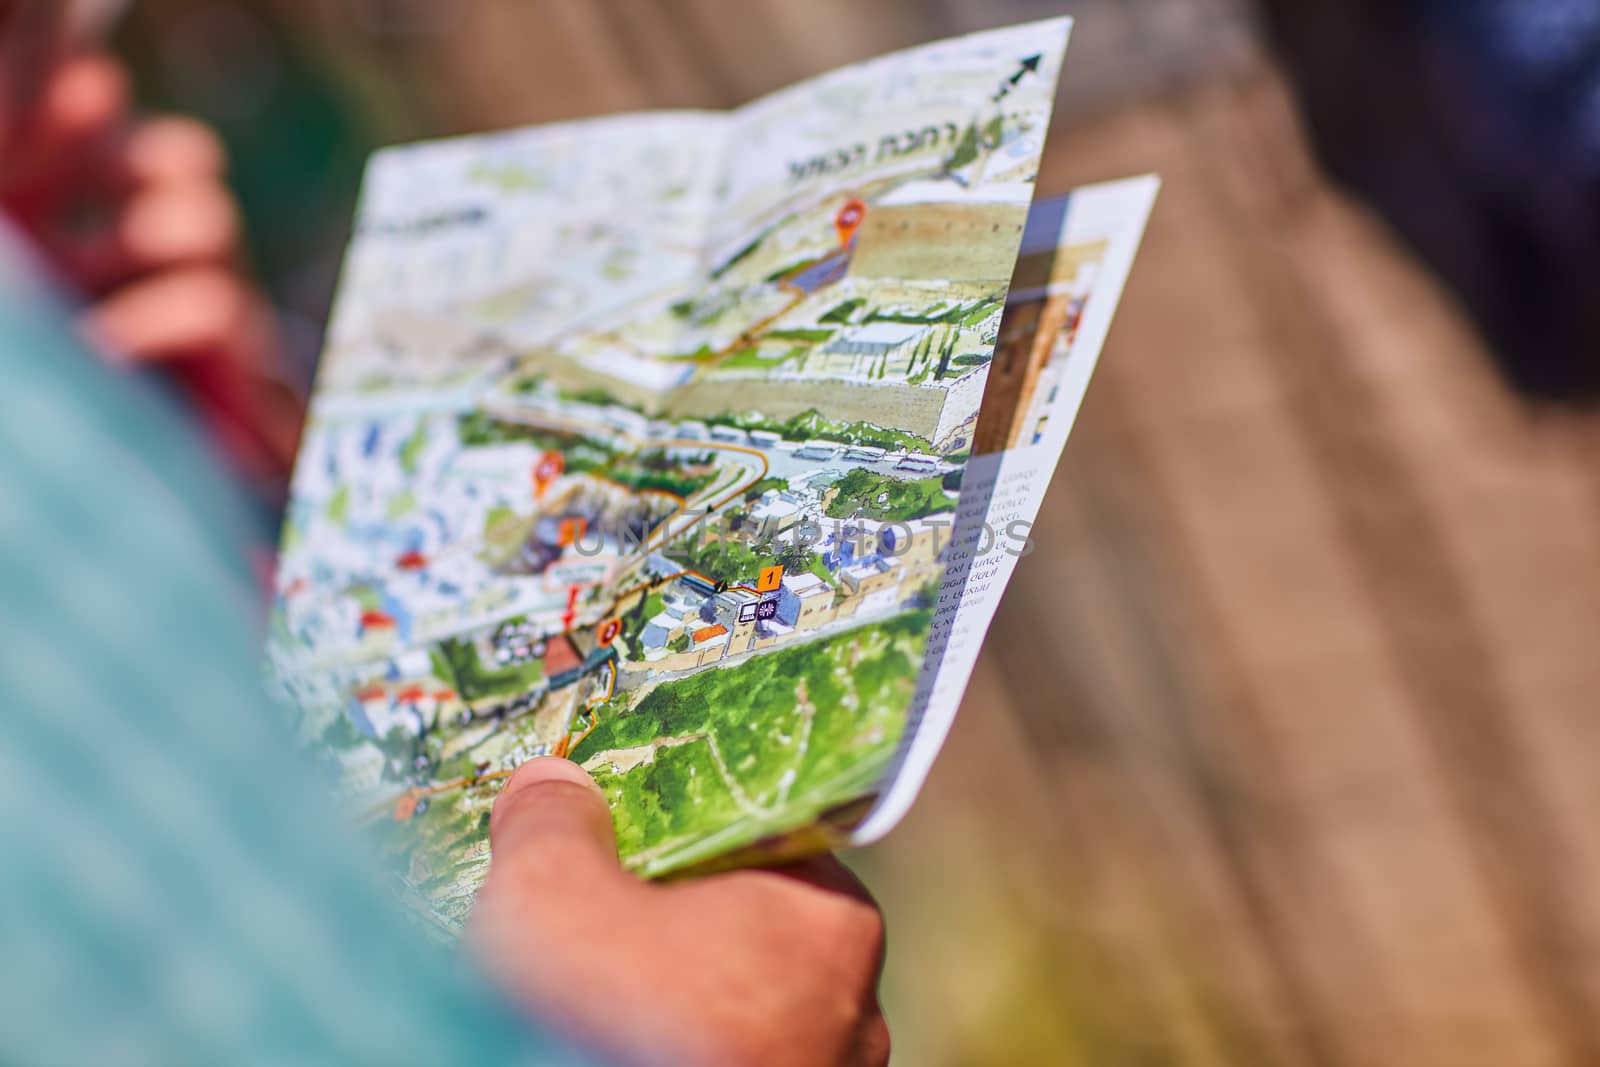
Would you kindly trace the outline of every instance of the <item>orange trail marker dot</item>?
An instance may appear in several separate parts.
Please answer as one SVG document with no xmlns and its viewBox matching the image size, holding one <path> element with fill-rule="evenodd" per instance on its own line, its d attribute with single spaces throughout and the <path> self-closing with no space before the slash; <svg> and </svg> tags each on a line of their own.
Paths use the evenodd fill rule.
<svg viewBox="0 0 1600 1067">
<path fill-rule="evenodd" d="M 612 618 L 603 623 L 597 631 L 597 639 L 600 647 L 606 647 L 613 643 L 620 634 L 622 626 L 621 620 L 617 618 Z"/>
<path fill-rule="evenodd" d="M 574 544 L 583 537 L 587 527 L 587 519 L 581 517 L 562 518 L 559 531 L 559 539 L 560 547 L 568 547 Z"/>
<path fill-rule="evenodd" d="M 546 451 L 533 466 L 532 476 L 536 499 L 542 500 L 550 484 L 564 473 L 565 463 L 563 455 L 555 451 Z"/>
<path fill-rule="evenodd" d="M 418 805 L 418 797 L 410 793 L 398 799 L 393 810 L 393 820 L 399 822 L 408 820 L 412 818 Z"/>
<path fill-rule="evenodd" d="M 834 220 L 841 247 L 847 247 L 864 218 L 866 211 L 866 204 L 859 199 L 852 198 L 840 209 Z"/>
</svg>

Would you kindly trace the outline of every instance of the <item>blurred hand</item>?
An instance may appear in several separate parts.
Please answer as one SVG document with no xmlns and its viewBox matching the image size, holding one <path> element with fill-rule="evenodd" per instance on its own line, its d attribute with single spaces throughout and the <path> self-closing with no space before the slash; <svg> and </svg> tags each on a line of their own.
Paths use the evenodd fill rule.
<svg viewBox="0 0 1600 1067">
<path fill-rule="evenodd" d="M 874 902 L 851 873 L 831 857 L 779 869 L 738 871 L 687 882 L 659 885 L 644 882 L 620 868 L 610 815 L 601 790 L 581 768 L 563 759 L 545 756 L 521 766 L 500 795 L 491 816 L 492 868 L 469 925 L 468 940 L 498 978 L 528 1009 L 624 1062 L 779 1067 L 886 1064 L 890 1039 L 875 993 L 883 957 L 883 920 Z"/>
<path fill-rule="evenodd" d="M 253 476 L 272 477 L 287 473 L 299 434 L 300 404 L 280 375 L 281 357 L 270 308 L 243 274 L 238 213 L 224 183 L 224 157 L 219 142 L 203 125 L 180 119 L 136 120 L 130 115 L 125 75 L 113 60 L 101 54 L 78 54 L 47 64 L 27 103 L 11 118 L 0 168 L 0 208 L 24 230 L 59 278 L 86 297 L 83 326 L 107 358 L 166 370 L 180 382 L 223 445 Z"/>
</svg>

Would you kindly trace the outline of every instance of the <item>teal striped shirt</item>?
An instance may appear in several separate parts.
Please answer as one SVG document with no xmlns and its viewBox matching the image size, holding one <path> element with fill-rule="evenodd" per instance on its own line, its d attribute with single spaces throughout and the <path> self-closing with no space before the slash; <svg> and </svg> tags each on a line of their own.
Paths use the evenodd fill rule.
<svg viewBox="0 0 1600 1067">
<path fill-rule="evenodd" d="M 261 692 L 258 590 L 241 549 L 262 535 L 176 410 L 151 382 L 104 367 L 73 341 L 59 312 L 37 299 L 20 308 L 9 284 L 0 293 L 0 1064 L 83 1065 L 569 1064 L 580 1060 L 508 1010 L 458 957 L 435 945 L 408 921 L 367 850 L 340 824 L 288 735 L 287 719 Z"/>
</svg>

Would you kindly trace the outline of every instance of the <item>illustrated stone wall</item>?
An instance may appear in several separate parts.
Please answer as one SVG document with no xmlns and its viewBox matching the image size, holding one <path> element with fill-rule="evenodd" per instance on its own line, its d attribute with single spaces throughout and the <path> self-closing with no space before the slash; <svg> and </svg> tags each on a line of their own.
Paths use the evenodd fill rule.
<svg viewBox="0 0 1600 1067">
<path fill-rule="evenodd" d="M 1003 284 L 1011 277 L 1028 208 L 1026 204 L 1009 203 L 876 205 L 868 211 L 856 238 L 856 248 L 850 264 L 850 275 L 863 278 L 935 279 Z M 960 248 L 960 255 L 952 255 L 952 248 Z"/>
</svg>

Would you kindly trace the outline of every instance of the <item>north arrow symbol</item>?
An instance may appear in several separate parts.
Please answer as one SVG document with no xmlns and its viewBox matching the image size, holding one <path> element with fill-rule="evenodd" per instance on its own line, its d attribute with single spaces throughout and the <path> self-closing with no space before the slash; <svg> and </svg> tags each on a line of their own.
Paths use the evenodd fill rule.
<svg viewBox="0 0 1600 1067">
<path fill-rule="evenodd" d="M 1021 60 L 1019 70 L 1009 78 L 1010 84 L 1014 85 L 1018 84 L 1024 75 L 1031 72 L 1036 74 L 1042 60 L 1042 54 L 1036 54 Z"/>
<path fill-rule="evenodd" d="M 1019 60 L 1019 69 L 1002 83 L 996 95 L 992 98 L 995 103 L 999 102 L 1029 73 L 1037 73 L 1042 60 L 1042 54 L 1036 54 Z"/>
</svg>

